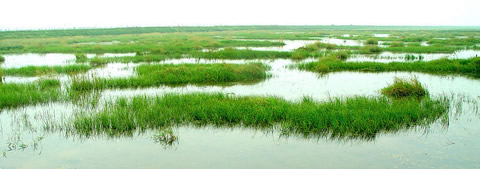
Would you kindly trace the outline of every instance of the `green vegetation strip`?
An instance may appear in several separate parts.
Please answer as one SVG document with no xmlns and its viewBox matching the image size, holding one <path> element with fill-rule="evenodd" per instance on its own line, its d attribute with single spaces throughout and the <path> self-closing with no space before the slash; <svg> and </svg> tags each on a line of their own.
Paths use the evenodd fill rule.
<svg viewBox="0 0 480 169">
<path fill-rule="evenodd" d="M 4 75 L 23 76 L 34 76 L 48 74 L 52 73 L 59 74 L 65 74 L 82 73 L 86 72 L 91 69 L 92 69 L 92 67 L 88 65 L 67 65 L 65 66 L 29 66 L 17 68 L 2 68 L 1 72 L 2 71 Z"/>
<path fill-rule="evenodd" d="M 476 75 L 480 75 L 480 58 L 464 59 L 442 59 L 429 61 L 405 62 L 378 63 L 374 62 L 345 62 L 335 57 L 324 57 L 319 59 L 319 61 L 302 64 L 297 65 L 301 69 L 318 72 L 322 72 L 349 71 L 369 71 L 373 72 L 396 71 L 413 71 L 431 73 L 456 73 Z"/>
<path fill-rule="evenodd" d="M 194 57 L 203 58 L 210 59 L 208 58 L 215 59 L 250 59 L 281 58 L 291 58 L 292 52 L 269 51 L 262 51 L 246 50 L 242 50 L 230 48 L 225 48 L 224 50 L 218 51 L 204 52 L 200 52 L 192 53 L 193 58 Z"/>
<path fill-rule="evenodd" d="M 137 73 L 137 76 L 125 78 L 96 79 L 90 80 L 82 78 L 74 78 L 71 87 L 75 91 L 85 91 L 94 89 L 115 88 L 150 87 L 165 84 L 173 85 L 178 84 L 202 84 L 217 83 L 240 82 L 249 82 L 261 80 L 267 78 L 268 76 L 266 72 L 269 67 L 261 63 L 235 64 L 230 64 L 221 63 L 217 64 L 163 64 L 141 65 L 136 69 Z"/>
<path fill-rule="evenodd" d="M 103 133 L 111 135 L 130 133 L 138 129 L 151 129 L 185 125 L 192 125 L 237 126 L 270 129 L 278 127 L 284 134 L 317 135 L 328 135 L 332 137 L 373 137 L 380 132 L 396 131 L 418 125 L 426 125 L 434 122 L 449 110 L 447 102 L 427 98 L 421 99 L 390 99 L 386 97 L 355 97 L 340 99 L 334 99 L 324 102 L 316 102 L 309 98 L 305 98 L 300 102 L 293 102 L 275 97 L 242 97 L 223 94 L 194 93 L 192 94 L 167 94 L 162 96 L 152 97 L 139 96 L 130 99 L 120 98 L 113 103 L 108 103 L 100 112 L 86 113 L 78 113 L 72 122 L 72 126 L 76 132 L 87 134 L 98 134 Z"/>
<path fill-rule="evenodd" d="M 57 100 L 61 97 L 60 84 L 59 80 L 40 80 L 33 83 L 22 84 L 16 83 L 8 83 L 0 84 L 0 109 L 12 107 L 16 107 L 24 105 L 39 103 L 43 103 Z"/>
</svg>

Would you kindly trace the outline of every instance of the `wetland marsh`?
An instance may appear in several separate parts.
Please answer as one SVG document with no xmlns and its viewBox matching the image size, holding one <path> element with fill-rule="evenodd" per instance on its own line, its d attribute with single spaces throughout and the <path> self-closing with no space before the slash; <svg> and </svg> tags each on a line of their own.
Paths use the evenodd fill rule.
<svg viewBox="0 0 480 169">
<path fill-rule="evenodd" d="M 480 163 L 480 116 L 478 107 L 480 99 L 480 61 L 478 48 L 480 32 L 479 27 L 399 27 L 337 26 L 229 26 L 223 27 L 162 27 L 27 31 L 0 31 L 0 80 L 0 168 L 159 168 L 269 168 L 400 168 L 478 168 Z"/>
</svg>

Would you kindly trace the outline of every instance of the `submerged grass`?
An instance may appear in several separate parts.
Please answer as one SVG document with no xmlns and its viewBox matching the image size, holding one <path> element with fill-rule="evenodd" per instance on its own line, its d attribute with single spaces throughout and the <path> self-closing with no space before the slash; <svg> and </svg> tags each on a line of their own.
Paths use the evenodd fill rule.
<svg viewBox="0 0 480 169">
<path fill-rule="evenodd" d="M 59 80 L 49 79 L 44 79 L 31 83 L 24 84 L 14 83 L 8 83 L 0 84 L 0 109 L 14 107 L 31 104 L 39 103 L 43 103 L 57 100 L 61 97 L 60 84 Z"/>
<path fill-rule="evenodd" d="M 130 133 L 138 129 L 142 130 L 147 129 L 163 128 L 172 126 L 191 125 L 238 126 L 269 129 L 277 128 L 284 134 L 318 135 L 334 137 L 365 138 L 375 137 L 377 133 L 382 132 L 397 131 L 401 129 L 434 122 L 443 114 L 447 112 L 449 106 L 445 102 L 426 98 L 421 100 L 417 99 L 404 99 L 392 100 L 385 97 L 369 97 L 335 98 L 325 102 L 316 102 L 310 99 L 305 99 L 300 102 L 293 102 L 274 97 L 251 97 L 247 96 L 241 97 L 222 94 L 215 94 L 196 93 L 192 94 L 167 94 L 162 96 L 152 97 L 138 96 L 131 99 L 119 98 L 113 103 L 106 104 L 103 110 L 93 113 L 78 113 L 71 123 L 74 132 L 82 133 L 86 135 L 104 133 L 111 135 Z"/>
<path fill-rule="evenodd" d="M 480 58 L 462 59 L 441 59 L 429 61 L 403 62 L 380 63 L 374 62 L 344 62 L 334 57 L 324 57 L 315 62 L 305 63 L 296 65 L 301 69 L 325 73 L 327 72 L 344 71 L 365 71 L 374 72 L 397 71 L 411 71 L 431 73 L 457 73 L 478 76 L 480 68 L 478 65 Z"/>
<path fill-rule="evenodd" d="M 4 75 L 23 76 L 35 76 L 49 74 L 66 74 L 83 73 L 93 68 L 91 66 L 87 65 L 79 64 L 75 64 L 77 65 L 56 66 L 29 66 L 17 68 L 2 68 Z"/>
<path fill-rule="evenodd" d="M 261 63 L 235 64 L 224 64 L 163 64 L 141 65 L 136 69 L 137 73 L 137 76 L 125 78 L 115 78 L 105 79 L 95 78 L 92 80 L 85 79 L 73 80 L 71 87 L 72 90 L 77 91 L 83 91 L 95 89 L 114 88 L 131 88 L 157 86 L 163 84 L 173 85 L 190 84 L 208 84 L 212 83 L 219 84 L 233 82 L 250 82 L 268 78 L 266 71 L 269 67 Z"/>
</svg>

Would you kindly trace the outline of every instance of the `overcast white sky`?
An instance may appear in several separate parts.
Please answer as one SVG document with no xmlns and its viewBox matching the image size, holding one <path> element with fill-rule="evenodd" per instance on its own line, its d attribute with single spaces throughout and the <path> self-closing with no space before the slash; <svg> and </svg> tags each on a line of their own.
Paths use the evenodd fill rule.
<svg viewBox="0 0 480 169">
<path fill-rule="evenodd" d="M 4 30 L 19 29 L 41 29 L 83 27 L 113 27 L 136 26 L 183 26 L 238 25 L 328 25 L 332 24 L 341 25 L 469 25 L 480 26 L 480 0 L 328 0 L 292 0 L 288 1 L 274 0 L 174 0 L 167 1 L 155 0 L 133 0 L 129 1 L 117 0 L 0 0 L 0 29 Z"/>
</svg>

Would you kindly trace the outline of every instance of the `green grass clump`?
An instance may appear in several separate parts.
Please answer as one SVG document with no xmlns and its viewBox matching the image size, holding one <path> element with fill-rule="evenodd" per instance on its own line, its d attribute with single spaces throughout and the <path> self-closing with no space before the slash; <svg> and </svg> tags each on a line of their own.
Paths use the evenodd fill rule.
<svg viewBox="0 0 480 169">
<path fill-rule="evenodd" d="M 380 63 L 374 62 L 344 62 L 334 57 L 324 57 L 320 58 L 318 62 L 313 62 L 300 64 L 296 65 L 301 69 L 325 73 L 329 72 L 342 71 L 361 71 L 376 72 L 399 71 L 413 71 L 420 72 L 441 74 L 448 73 L 457 73 L 469 75 L 478 76 L 478 68 L 475 63 L 479 62 L 476 58 L 468 59 L 441 59 L 429 61 L 401 62 Z"/>
<path fill-rule="evenodd" d="M 295 51 L 294 51 L 291 57 L 291 59 L 302 60 L 300 59 L 305 59 L 311 55 L 311 53 L 307 51 L 303 50 L 297 50 Z"/>
<path fill-rule="evenodd" d="M 393 42 L 388 46 L 391 47 L 404 47 L 404 43 L 402 42 Z"/>
<path fill-rule="evenodd" d="M 370 45 L 378 45 L 378 40 L 377 39 L 369 38 L 371 39 L 367 39 L 365 42 L 365 44 Z"/>
<path fill-rule="evenodd" d="M 329 55 L 332 56 L 338 59 L 343 60 L 347 59 L 350 55 L 350 52 L 348 51 L 336 51 L 338 52 L 334 52 Z"/>
<path fill-rule="evenodd" d="M 52 74 L 67 74 L 82 73 L 86 72 L 92 68 L 91 66 L 79 64 L 74 64 L 76 65 L 56 66 L 29 66 L 18 68 L 3 68 L 2 72 L 6 75 L 21 76 L 28 76 L 30 77 L 48 74 L 54 73 Z"/>
<path fill-rule="evenodd" d="M 107 64 L 108 62 L 107 60 L 100 57 L 95 57 L 90 59 L 89 60 L 89 64 L 94 67 L 102 66 Z"/>
<path fill-rule="evenodd" d="M 448 111 L 448 103 L 427 98 L 423 99 L 398 99 L 392 100 L 386 97 L 366 97 L 336 98 L 323 102 L 316 102 L 310 99 L 304 99 L 300 102 L 294 102 L 275 97 L 268 97 L 234 96 L 223 94 L 215 94 L 195 93 L 193 94 L 167 94 L 162 96 L 152 97 L 138 96 L 131 99 L 119 98 L 113 103 L 107 104 L 100 112 L 78 113 L 72 121 L 72 131 L 87 135 L 104 133 L 114 135 L 132 133 L 136 130 L 166 128 L 171 126 L 194 125 L 202 126 L 211 125 L 220 127 L 225 126 L 251 127 L 261 129 L 278 129 L 284 134 L 299 134 L 305 136 L 312 135 L 329 136 L 335 138 L 372 138 L 381 132 L 392 132 L 418 125 L 426 125 L 434 122 L 442 115 Z"/>
<path fill-rule="evenodd" d="M 380 47 L 376 46 L 365 46 L 361 48 L 360 47 L 359 53 L 367 54 L 378 53 L 382 52 L 384 50 Z"/>
<path fill-rule="evenodd" d="M 424 88 L 417 78 L 413 78 L 409 80 L 405 79 L 397 78 L 395 78 L 393 84 L 386 87 L 381 90 L 382 94 L 396 98 L 401 98 L 410 97 L 421 98 L 427 95 L 428 95 L 428 91 Z"/>
<path fill-rule="evenodd" d="M 194 57 L 210 59 L 260 59 L 279 58 L 291 58 L 292 52 L 269 51 L 262 51 L 246 50 L 242 50 L 230 48 L 225 48 L 224 50 L 218 51 L 201 52 L 197 52 L 190 54 Z"/>
<path fill-rule="evenodd" d="M 310 52 L 319 51 L 317 50 L 326 49 L 336 49 L 337 47 L 337 45 L 333 44 L 324 43 L 320 42 L 315 42 L 317 43 L 310 44 L 299 48 L 296 50 L 304 50 Z"/>
<path fill-rule="evenodd" d="M 5 62 L 5 58 L 1 55 L 0 56 L 0 63 Z"/>
<path fill-rule="evenodd" d="M 157 86 L 163 84 L 173 85 L 192 84 L 220 84 L 234 82 L 249 82 L 261 80 L 268 77 L 266 71 L 269 67 L 260 63 L 236 64 L 224 64 L 176 64 L 141 65 L 136 68 L 137 76 L 125 78 L 117 78 L 103 79 L 97 78 L 93 80 L 87 80 L 83 79 L 72 82 L 71 89 L 75 91 L 110 88 L 132 88 Z"/>
<path fill-rule="evenodd" d="M 480 58 L 473 58 L 473 62 L 476 69 L 476 73 L 480 75 Z"/>
<path fill-rule="evenodd" d="M 78 63 L 82 63 L 87 62 L 88 58 L 87 57 L 84 53 L 76 53 L 74 54 L 76 58 L 76 62 Z"/>
<path fill-rule="evenodd" d="M 31 83 L 22 84 L 18 83 L 6 83 L 0 84 L 0 109 L 7 108 L 16 107 L 31 104 L 39 103 L 43 103 L 57 100 L 61 98 L 60 83 L 58 80 L 50 79 L 45 79 L 43 80 L 39 80 L 35 82 Z"/>
</svg>

